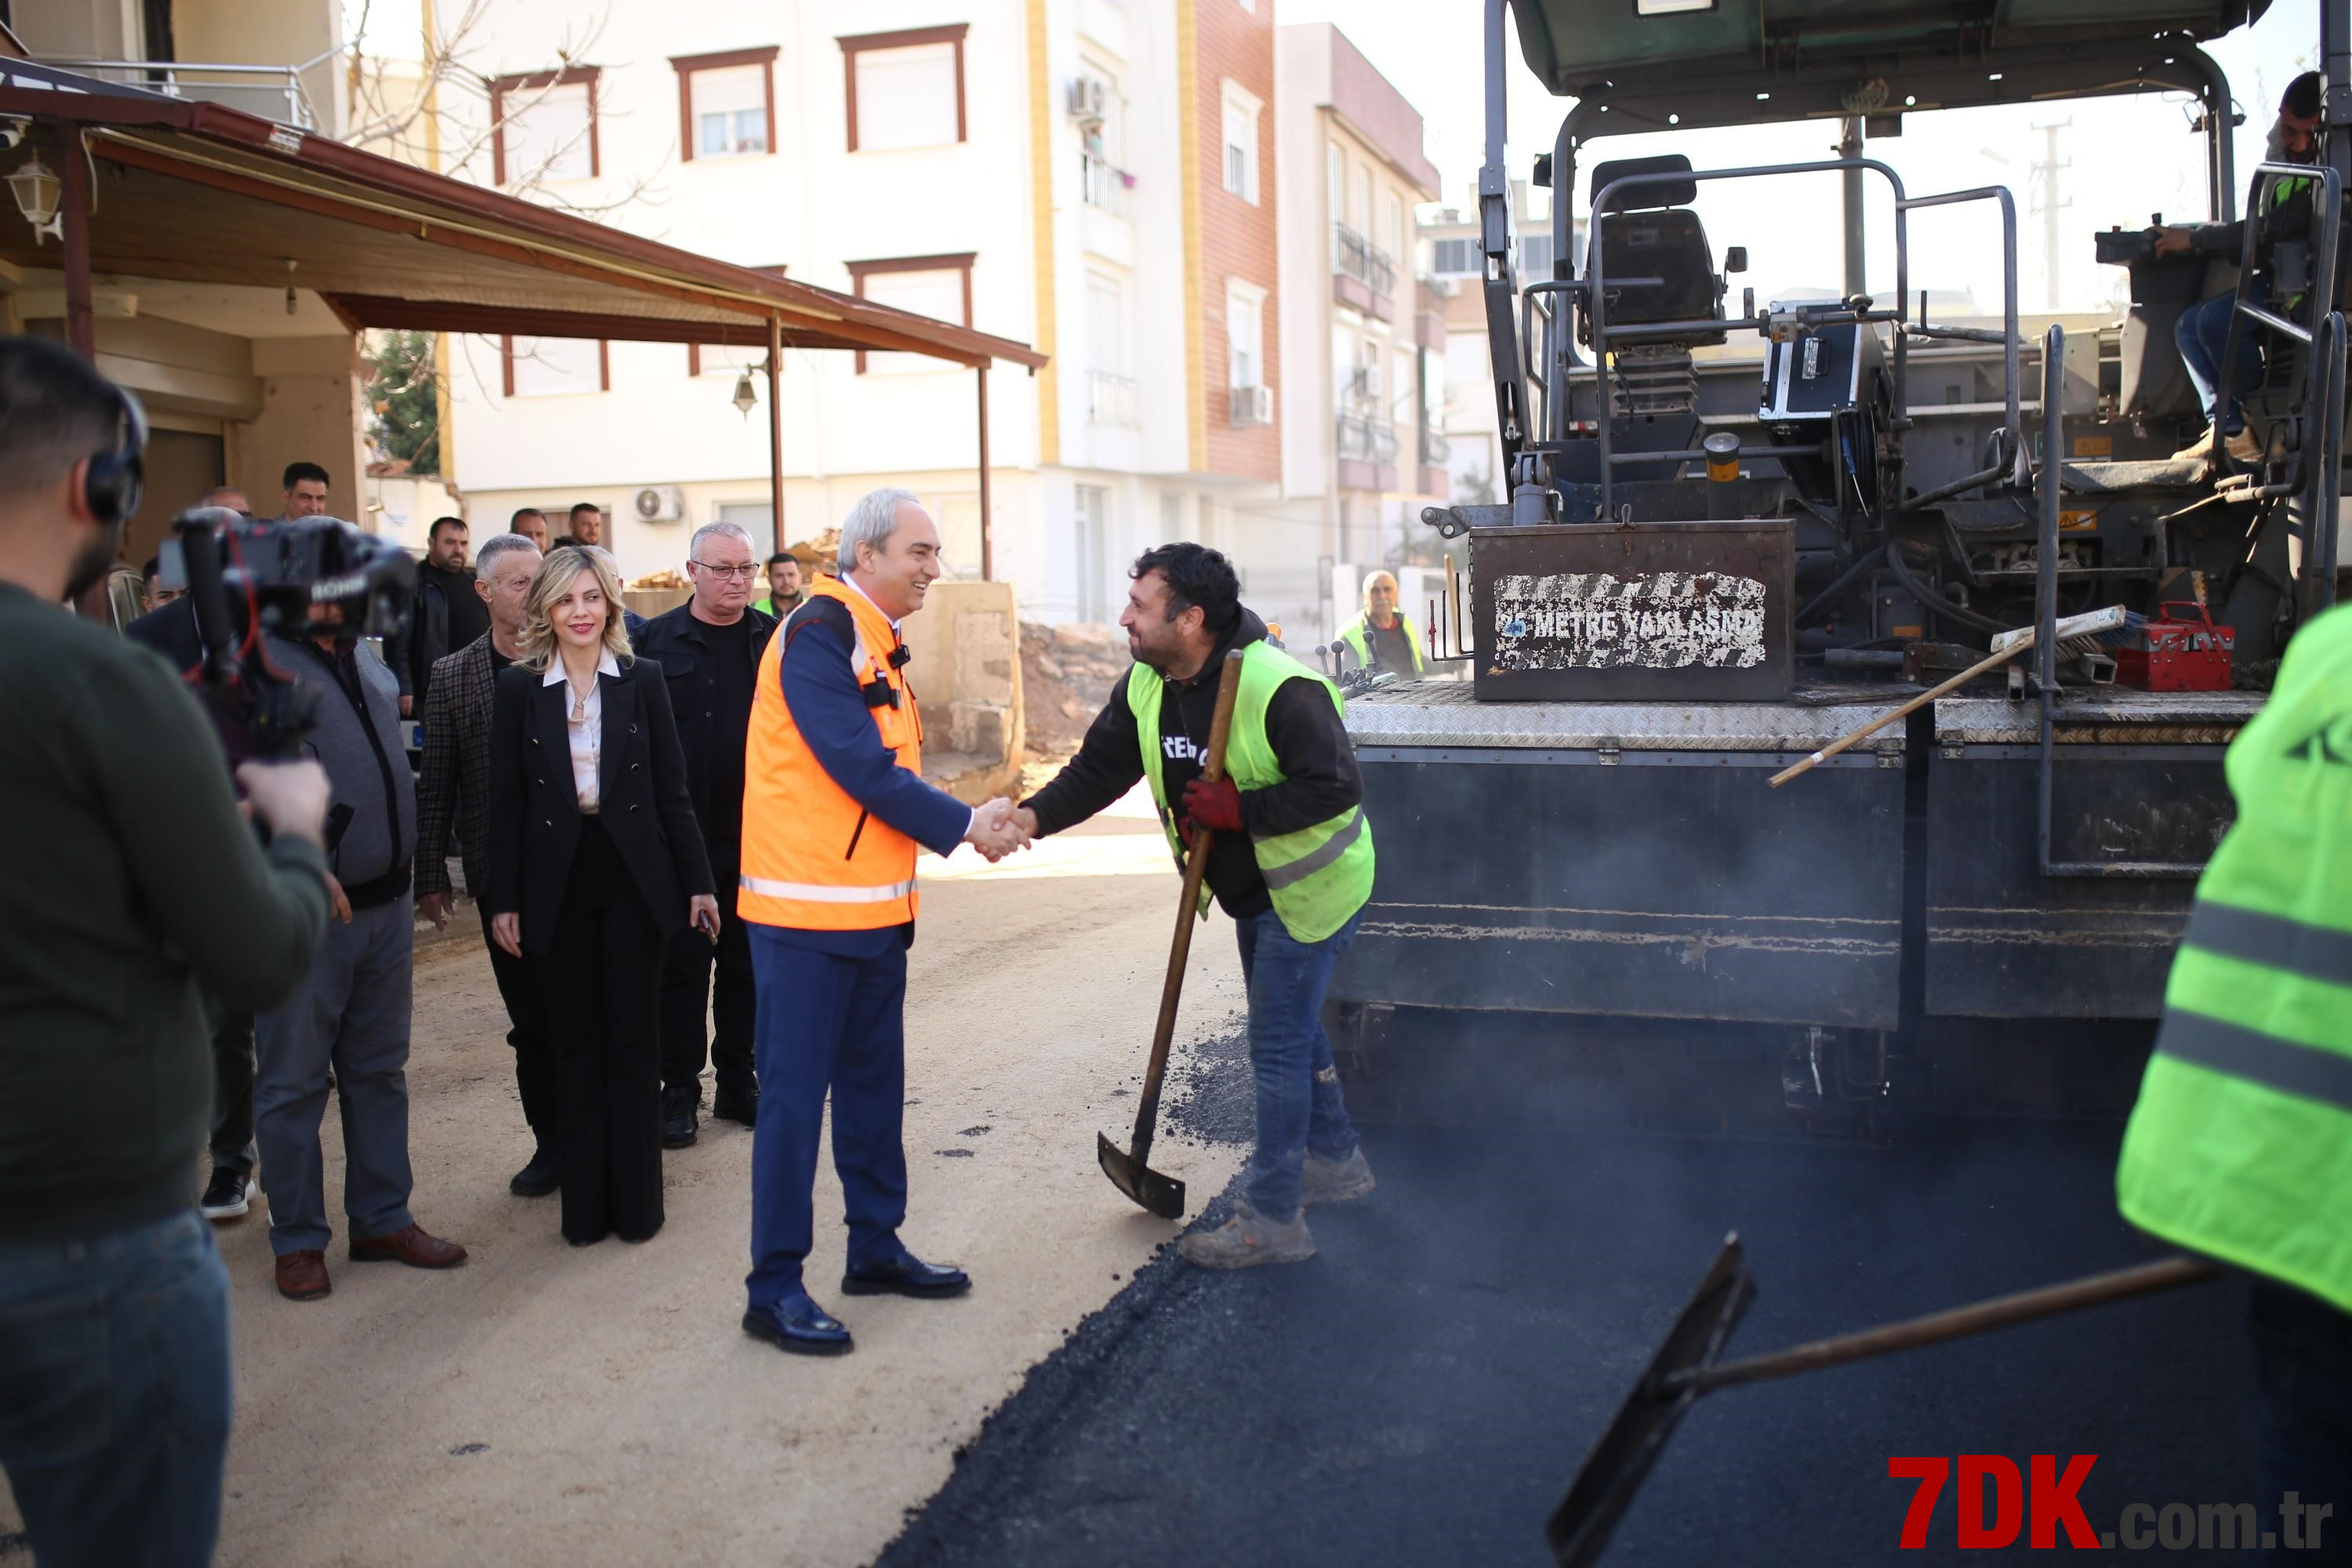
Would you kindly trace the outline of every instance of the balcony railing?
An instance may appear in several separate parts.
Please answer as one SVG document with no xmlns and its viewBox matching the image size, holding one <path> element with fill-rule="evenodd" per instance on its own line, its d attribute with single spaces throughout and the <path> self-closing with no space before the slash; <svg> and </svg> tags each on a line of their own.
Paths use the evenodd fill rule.
<svg viewBox="0 0 2352 1568">
<path fill-rule="evenodd" d="M 1396 279 L 1392 260 L 1363 237 L 1343 224 L 1333 225 L 1333 266 L 1335 274 L 1353 279 L 1366 287 L 1373 295 L 1387 299 L 1395 292 Z"/>
<path fill-rule="evenodd" d="M 1139 424 L 1137 409 L 1137 384 L 1133 379 L 1109 373 L 1090 370 L 1087 374 L 1088 421 L 1093 426 L 1126 428 L 1137 427 Z"/>
<path fill-rule="evenodd" d="M 280 66 L 132 61 L 45 57 L 37 63 L 184 100 L 215 102 L 302 130 L 315 132 L 320 128 L 319 119 L 301 83 L 301 73 L 321 63 L 325 57 L 299 65 Z"/>
<path fill-rule="evenodd" d="M 1131 174 L 1090 153 L 1082 153 L 1081 196 L 1084 203 L 1111 216 L 1125 218 L 1129 217 L 1129 194 L 1135 180 Z"/>
<path fill-rule="evenodd" d="M 1337 424 L 1338 456 L 1341 460 L 1369 462 L 1386 467 L 1394 463 L 1398 449 L 1398 439 L 1392 426 L 1354 416 L 1340 415 Z"/>
<path fill-rule="evenodd" d="M 1420 438 L 1420 461 L 1424 466 L 1444 468 L 1450 463 L 1450 441 L 1444 433 L 1423 427 Z"/>
</svg>

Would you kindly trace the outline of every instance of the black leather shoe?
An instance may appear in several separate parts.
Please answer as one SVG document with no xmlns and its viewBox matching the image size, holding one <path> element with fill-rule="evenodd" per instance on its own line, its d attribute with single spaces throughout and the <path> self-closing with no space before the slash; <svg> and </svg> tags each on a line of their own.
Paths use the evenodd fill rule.
<svg viewBox="0 0 2352 1568">
<path fill-rule="evenodd" d="M 561 1184 L 557 1161 L 552 1152 L 542 1145 L 536 1149 L 529 1163 L 510 1179 L 509 1191 L 518 1196 L 537 1197 L 553 1194 Z"/>
<path fill-rule="evenodd" d="M 789 1352 L 816 1355 L 835 1355 L 847 1353 L 855 1347 L 848 1329 L 816 1305 L 803 1291 L 771 1305 L 750 1308 L 741 1319 L 744 1332 Z"/>
<path fill-rule="evenodd" d="M 721 1085 L 716 1092 L 712 1111 L 713 1119 L 730 1121 L 748 1128 L 755 1127 L 760 1092 L 755 1083 L 742 1086 Z"/>
<path fill-rule="evenodd" d="M 680 1091 L 665 1091 L 661 1136 L 662 1147 L 673 1150 L 689 1146 L 697 1142 L 699 1089 L 696 1087 Z"/>
<path fill-rule="evenodd" d="M 848 1295 L 897 1294 L 919 1298 L 937 1298 L 959 1295 L 969 1289 L 971 1282 L 964 1270 L 950 1266 L 935 1266 L 925 1263 L 904 1250 L 897 1258 L 854 1267 L 845 1274 L 842 1289 Z"/>
</svg>

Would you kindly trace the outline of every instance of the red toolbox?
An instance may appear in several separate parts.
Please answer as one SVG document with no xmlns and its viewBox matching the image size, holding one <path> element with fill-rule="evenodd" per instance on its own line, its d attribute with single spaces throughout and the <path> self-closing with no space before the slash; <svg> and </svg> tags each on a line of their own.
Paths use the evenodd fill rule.
<svg viewBox="0 0 2352 1568">
<path fill-rule="evenodd" d="M 2163 604 L 2158 617 L 2146 622 L 2142 630 L 2115 652 L 2117 683 L 2151 691 L 2225 690 L 2231 689 L 2234 629 L 2215 625 L 2206 606 L 2191 601 Z"/>
</svg>

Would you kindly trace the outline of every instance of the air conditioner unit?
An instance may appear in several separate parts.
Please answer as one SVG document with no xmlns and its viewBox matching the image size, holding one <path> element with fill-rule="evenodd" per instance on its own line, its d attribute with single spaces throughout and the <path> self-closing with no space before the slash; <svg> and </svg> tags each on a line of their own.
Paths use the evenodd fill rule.
<svg viewBox="0 0 2352 1568">
<path fill-rule="evenodd" d="M 1356 367 L 1350 388 L 1350 394 L 1357 402 L 1364 404 L 1378 404 L 1382 394 L 1381 366 L 1376 362 L 1369 362 Z"/>
<path fill-rule="evenodd" d="M 1106 117 L 1108 91 L 1107 84 L 1099 78 L 1083 75 L 1072 79 L 1068 88 L 1068 112 L 1071 118 L 1082 121 L 1100 121 Z"/>
<path fill-rule="evenodd" d="M 1233 387 L 1230 391 L 1229 423 L 1237 427 L 1271 426 L 1274 411 L 1271 388 L 1261 386 Z"/>
<path fill-rule="evenodd" d="M 672 485 L 645 487 L 635 493 L 634 512 L 639 521 L 646 522 L 671 522 L 682 520 L 685 515 L 685 503 L 682 488 Z"/>
</svg>

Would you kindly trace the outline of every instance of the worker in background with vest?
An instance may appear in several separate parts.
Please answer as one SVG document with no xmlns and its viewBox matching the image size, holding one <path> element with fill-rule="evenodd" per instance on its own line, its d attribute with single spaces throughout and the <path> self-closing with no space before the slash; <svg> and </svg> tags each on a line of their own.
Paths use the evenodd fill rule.
<svg viewBox="0 0 2352 1568">
<path fill-rule="evenodd" d="M 1360 806 L 1361 785 L 1335 687 L 1265 638 L 1265 623 L 1240 605 L 1237 577 L 1224 555 L 1192 542 L 1151 549 L 1136 561 L 1123 625 L 1136 662 L 1097 716 L 1075 759 L 1013 816 L 1032 837 L 1060 831 L 1093 816 L 1146 778 L 1180 865 L 1190 825 L 1214 830 L 1204 880 L 1235 926 L 1249 1002 L 1249 1037 L 1256 1095 L 1256 1141 L 1244 1196 L 1223 1228 L 1184 1236 L 1178 1249 L 1192 1264 L 1222 1269 L 1307 1259 L 1316 1252 L 1302 1207 L 1362 1198 L 1375 1184 L 1347 1115 L 1320 1008 L 1336 964 L 1354 938 L 1374 879 L 1373 838 Z M 1244 655 L 1221 782 L 1202 780 L 1223 657 L 1235 647 Z"/>
<path fill-rule="evenodd" d="M 840 532 L 837 576 L 823 576 L 769 641 L 758 665 L 747 741 L 738 916 L 750 929 L 756 988 L 755 1067 L 761 1087 L 752 1157 L 752 1239 L 744 1331 L 790 1352 L 832 1355 L 852 1349 L 850 1331 L 811 1299 L 802 1275 L 813 1241 L 813 1189 L 828 1091 L 833 1106 L 832 1149 L 845 1196 L 848 1238 L 845 1293 L 944 1297 L 970 1288 L 962 1270 L 922 1262 L 898 1238 L 908 1191 L 901 1133 L 904 1096 L 903 999 L 917 909 L 917 845 L 944 856 L 969 841 L 992 860 L 1025 843 L 1003 799 L 974 809 L 925 783 L 920 774 L 921 726 L 898 629 L 941 572 L 937 526 L 908 491 L 885 488 L 859 500 Z"/>
<path fill-rule="evenodd" d="M 1398 609 L 1399 587 L 1394 574 L 1381 569 L 1368 575 L 1363 585 L 1363 611 L 1339 633 L 1339 638 L 1353 654 L 1359 665 L 1375 672 L 1392 672 L 1410 679 L 1423 673 L 1424 660 L 1420 633 L 1413 622 Z"/>
<path fill-rule="evenodd" d="M 2280 1506 L 2292 1499 L 2301 1510 L 2301 1550 L 2255 1562 L 2347 1561 L 2352 1544 L 2352 609 L 2340 608 L 2308 625 L 2289 645 L 2271 699 L 2230 748 L 2225 764 L 2238 815 L 2205 871 L 2168 984 L 2163 1021 L 2123 1146 L 2116 1184 L 2124 1217 L 2166 1240 L 2254 1274 L 2251 1312 L 2263 1527 L 2287 1547 L 2299 1543 Z"/>
</svg>

